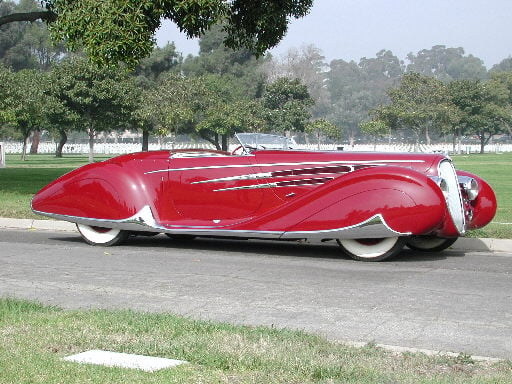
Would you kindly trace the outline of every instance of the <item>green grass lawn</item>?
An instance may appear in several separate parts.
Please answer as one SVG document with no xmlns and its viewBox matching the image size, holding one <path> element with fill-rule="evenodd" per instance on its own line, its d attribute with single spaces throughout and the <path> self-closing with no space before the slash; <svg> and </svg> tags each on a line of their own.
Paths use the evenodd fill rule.
<svg viewBox="0 0 512 384">
<path fill-rule="evenodd" d="M 87 155 L 69 155 L 63 158 L 59 159 L 51 155 L 29 155 L 26 161 L 21 161 L 19 155 L 7 155 L 7 167 L 0 170 L 0 217 L 29 218 L 43 218 L 33 214 L 30 210 L 30 200 L 33 194 L 53 179 L 79 166 L 87 163 Z M 469 232 L 467 236 L 478 237 L 512 238 L 512 225 L 508 224 L 512 222 L 512 179 L 509 175 L 509 167 L 512 167 L 512 152 L 502 154 L 477 154 L 453 156 L 456 167 L 477 174 L 491 184 L 497 196 L 498 202 L 498 212 L 493 222 L 483 229 Z M 97 161 L 105 160 L 107 156 L 96 156 Z"/>
<path fill-rule="evenodd" d="M 152 314 L 129 311 L 107 311 L 101 310 L 67 311 L 4 297 L 0 302 L 0 383 L 24 384 L 83 383 L 99 384 L 122 383 L 312 383 L 512 383 L 512 363 L 508 361 L 494 363 L 473 361 L 469 356 L 462 354 L 456 357 L 429 357 L 423 354 L 403 353 L 396 355 L 371 345 L 361 348 L 351 347 L 302 332 L 259 327 L 246 327 L 191 320 L 167 314 Z M 115 368 L 66 362 L 61 358 L 92 349 L 97 349 L 184 360 L 190 364 L 150 373 L 129 369 Z"/>
<path fill-rule="evenodd" d="M 469 232 L 467 236 L 476 237 L 507 238 L 512 238 L 512 180 L 510 173 L 512 166 L 512 153 L 504 153 L 502 154 L 480 154 L 462 155 L 452 156 L 453 160 L 457 169 L 465 170 L 473 173 L 479 176 L 488 182 L 492 187 L 495 192 L 498 203 L 498 208 L 497 213 L 493 221 L 487 226 L 481 229 Z"/>
</svg>

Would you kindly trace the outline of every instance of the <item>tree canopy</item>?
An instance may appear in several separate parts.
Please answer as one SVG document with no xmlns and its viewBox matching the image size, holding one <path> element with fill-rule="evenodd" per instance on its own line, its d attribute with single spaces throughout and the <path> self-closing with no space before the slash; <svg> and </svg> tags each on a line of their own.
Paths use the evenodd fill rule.
<svg viewBox="0 0 512 384">
<path fill-rule="evenodd" d="M 189 37 L 199 37 L 213 25 L 225 21 L 223 28 L 227 34 L 224 40 L 225 45 L 232 48 L 246 47 L 258 56 L 278 43 L 286 33 L 290 18 L 299 18 L 305 16 L 312 6 L 312 0 L 235 0 L 231 1 L 219 0 L 106 0 L 102 1 L 90 0 L 41 0 L 41 9 L 7 13 L 0 17 L 0 26 L 17 21 L 29 21 L 42 20 L 48 23 L 53 37 L 57 41 L 63 40 L 72 50 L 83 49 L 94 62 L 105 64 L 116 64 L 121 61 L 133 66 L 151 53 L 154 45 L 154 34 L 159 27 L 162 19 L 168 19 L 176 23 L 180 30 Z"/>
</svg>

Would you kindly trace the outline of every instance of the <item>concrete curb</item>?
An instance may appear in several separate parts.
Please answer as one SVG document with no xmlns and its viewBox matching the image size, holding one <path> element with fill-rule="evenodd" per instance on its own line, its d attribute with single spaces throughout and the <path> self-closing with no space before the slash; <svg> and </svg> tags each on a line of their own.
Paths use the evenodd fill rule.
<svg viewBox="0 0 512 384">
<path fill-rule="evenodd" d="M 0 228 L 22 229 L 33 230 L 65 231 L 75 231 L 76 229 L 75 224 L 69 222 L 53 220 L 20 219 L 4 218 L 0 218 Z"/>
<path fill-rule="evenodd" d="M 76 231 L 76 227 L 74 223 L 52 220 L 21 219 L 3 218 L 0 217 L 0 228 L 7 228 L 33 230 L 63 231 L 72 232 Z M 453 250 L 468 251 L 480 251 L 503 252 L 508 252 L 512 251 L 512 239 L 473 238 L 459 238 L 455 244 L 449 248 Z"/>
</svg>

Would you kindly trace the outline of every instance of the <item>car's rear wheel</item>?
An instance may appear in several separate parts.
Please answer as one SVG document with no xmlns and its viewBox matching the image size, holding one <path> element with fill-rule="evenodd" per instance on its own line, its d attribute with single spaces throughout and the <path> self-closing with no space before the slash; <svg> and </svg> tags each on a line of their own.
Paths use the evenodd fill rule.
<svg viewBox="0 0 512 384">
<path fill-rule="evenodd" d="M 396 255 L 402 250 L 406 243 L 407 238 L 403 237 L 390 237 L 388 238 L 354 239 L 338 239 L 337 242 L 346 254 L 356 260 L 365 261 L 381 261 Z"/>
<path fill-rule="evenodd" d="M 411 249 L 416 251 L 431 252 L 438 252 L 443 250 L 451 246 L 459 238 L 441 238 L 429 236 L 411 236 L 407 241 L 406 245 Z"/>
<path fill-rule="evenodd" d="M 107 228 L 95 226 L 91 226 L 82 224 L 77 224 L 77 228 L 83 239 L 88 243 L 92 245 L 98 245 L 107 246 L 116 245 L 121 243 L 125 241 L 129 236 L 129 232 L 118 229 L 111 228 Z"/>
</svg>

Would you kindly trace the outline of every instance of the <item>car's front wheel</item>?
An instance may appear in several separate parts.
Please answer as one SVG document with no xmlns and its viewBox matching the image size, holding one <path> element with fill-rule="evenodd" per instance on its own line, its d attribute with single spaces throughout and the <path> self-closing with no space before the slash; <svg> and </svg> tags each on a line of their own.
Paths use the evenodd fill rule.
<svg viewBox="0 0 512 384">
<path fill-rule="evenodd" d="M 98 245 L 107 246 L 116 245 L 121 243 L 125 241 L 129 236 L 129 232 L 117 229 L 111 228 L 107 228 L 95 226 L 91 226 L 82 224 L 77 224 L 77 228 L 83 239 L 88 243 L 92 245 Z"/>
<path fill-rule="evenodd" d="M 451 246 L 459 238 L 443 238 L 428 236 L 411 236 L 408 240 L 406 244 L 410 249 L 418 251 L 429 252 L 438 252 L 443 250 Z"/>
<path fill-rule="evenodd" d="M 407 239 L 406 237 L 390 237 L 388 238 L 354 239 L 338 239 L 337 242 L 346 254 L 356 260 L 363 261 L 381 261 L 398 254 L 402 250 L 406 243 Z"/>
</svg>

